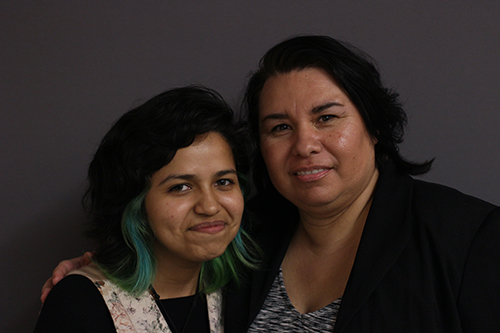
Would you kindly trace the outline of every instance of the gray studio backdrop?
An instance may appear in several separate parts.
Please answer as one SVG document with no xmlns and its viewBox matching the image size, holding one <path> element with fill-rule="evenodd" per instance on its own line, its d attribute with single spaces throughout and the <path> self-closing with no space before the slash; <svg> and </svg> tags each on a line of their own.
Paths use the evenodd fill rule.
<svg viewBox="0 0 500 333">
<path fill-rule="evenodd" d="M 218 90 L 232 105 L 237 106 L 247 76 L 266 49 L 285 38 L 300 33 L 327 34 L 350 42 L 371 54 L 379 63 L 385 82 L 398 89 L 405 103 L 410 122 L 402 152 L 407 157 L 421 160 L 436 156 L 435 168 L 425 179 L 448 185 L 496 204 L 500 204 L 500 130 L 500 25 L 500 2 L 496 1 L 233 1 L 0 1 L 0 221 L 1 285 L 0 332 L 27 332 L 33 329 L 40 305 L 39 296 L 41 286 L 59 260 L 79 255 L 90 247 L 82 235 L 84 216 L 79 203 L 84 190 L 86 168 L 98 143 L 113 121 L 126 111 L 165 89 L 192 83 L 204 84 Z"/>
</svg>

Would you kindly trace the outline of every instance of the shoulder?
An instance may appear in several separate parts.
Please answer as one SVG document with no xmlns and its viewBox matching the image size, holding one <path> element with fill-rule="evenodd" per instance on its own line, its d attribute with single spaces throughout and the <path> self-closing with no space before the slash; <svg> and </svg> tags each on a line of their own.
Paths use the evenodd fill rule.
<svg viewBox="0 0 500 333">
<path fill-rule="evenodd" d="M 421 180 L 415 179 L 407 174 L 398 171 L 391 165 L 387 165 L 381 172 L 374 197 L 371 212 L 378 225 L 386 220 L 387 227 L 399 227 L 408 231 L 407 235 L 419 240 L 419 242 L 426 241 L 441 249 L 446 249 L 451 254 L 457 252 L 462 253 L 464 257 L 471 243 L 486 224 L 500 224 L 498 213 L 499 207 L 446 186 Z"/>
<path fill-rule="evenodd" d="M 91 280 L 84 276 L 74 274 L 76 275 L 68 275 L 57 284 L 52 290 L 48 296 L 43 308 L 42 311 L 50 307 L 60 307 L 66 304 L 73 304 L 80 307 L 84 304 L 89 304 L 89 302 L 96 303 L 103 302 L 102 298 L 99 291 Z"/>
<path fill-rule="evenodd" d="M 466 261 L 475 256 L 485 258 L 489 251 L 500 251 L 500 243 L 494 240 L 500 238 L 500 208 L 494 205 L 472 196 L 464 194 L 455 189 L 437 184 L 415 180 L 412 193 L 411 213 L 413 234 L 419 238 L 421 243 L 424 239 L 446 255 L 449 261 L 457 261 L 460 267 L 464 266 Z"/>
<path fill-rule="evenodd" d="M 483 219 L 491 212 L 498 207 L 480 199 L 463 193 L 453 188 L 446 186 L 414 178 L 406 173 L 397 170 L 393 164 L 389 163 L 380 172 L 379 184 L 377 185 L 379 197 L 382 203 L 389 201 L 393 204 L 400 206 L 410 204 L 412 211 L 421 214 L 425 214 L 429 217 L 457 216 L 462 218 Z"/>
<path fill-rule="evenodd" d="M 43 306 L 36 325 L 35 332 L 67 331 L 90 332 L 95 331 L 106 332 L 111 328 L 110 332 L 115 332 L 114 325 L 106 305 L 100 293 L 92 281 L 86 277 L 81 275 L 69 275 L 59 282 L 53 289 L 48 296 Z"/>
<path fill-rule="evenodd" d="M 481 223 L 489 217 L 498 207 L 473 196 L 467 195 L 455 189 L 445 186 L 420 180 L 414 180 L 412 206 L 415 212 L 420 215 L 426 216 L 431 219 L 436 219 L 450 221 L 454 221 L 461 224 L 472 224 L 476 225 Z"/>
</svg>

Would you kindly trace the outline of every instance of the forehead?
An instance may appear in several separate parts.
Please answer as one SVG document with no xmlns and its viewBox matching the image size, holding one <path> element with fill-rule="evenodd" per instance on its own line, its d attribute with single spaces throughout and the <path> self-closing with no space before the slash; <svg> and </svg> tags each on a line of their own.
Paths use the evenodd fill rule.
<svg viewBox="0 0 500 333">
<path fill-rule="evenodd" d="M 219 133 L 211 132 L 204 135 L 200 135 L 196 137 L 194 142 L 189 146 L 184 148 L 178 149 L 172 160 L 152 175 L 152 179 L 157 179 L 164 178 L 173 173 L 178 174 L 189 174 L 201 176 L 210 176 L 222 170 L 236 169 L 232 151 L 226 140 Z"/>
<path fill-rule="evenodd" d="M 313 108 L 328 101 L 337 101 L 341 103 L 346 103 L 351 102 L 349 98 L 332 77 L 323 70 L 316 68 L 307 68 L 273 76 L 267 79 L 260 94 L 259 106 L 260 114 L 271 112 L 285 111 L 290 108 L 309 109 Z"/>
<path fill-rule="evenodd" d="M 234 162 L 232 151 L 227 141 L 221 134 L 214 132 L 210 132 L 203 135 L 198 135 L 195 139 L 192 144 L 184 148 L 178 149 L 171 163 L 174 162 L 186 162 L 194 164 L 203 164 L 197 159 L 202 158 L 206 158 L 215 162 L 219 159 L 224 162 L 230 161 Z"/>
</svg>

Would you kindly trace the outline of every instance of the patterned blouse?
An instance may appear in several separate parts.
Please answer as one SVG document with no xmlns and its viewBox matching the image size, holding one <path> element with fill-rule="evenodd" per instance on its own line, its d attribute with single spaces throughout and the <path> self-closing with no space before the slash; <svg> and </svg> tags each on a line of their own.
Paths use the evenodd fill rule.
<svg viewBox="0 0 500 333">
<path fill-rule="evenodd" d="M 316 311 L 304 314 L 298 312 L 291 303 L 285 288 L 281 267 L 264 302 L 264 304 L 259 313 L 252 323 L 248 331 L 249 333 L 266 332 L 333 332 L 334 327 L 341 302 L 341 297 L 330 304 Z"/>
<path fill-rule="evenodd" d="M 71 272 L 70 274 L 77 274 L 85 276 L 91 280 L 100 292 L 107 306 L 115 324 L 116 331 L 121 333 L 142 332 L 153 332 L 172 333 L 157 304 L 149 291 L 145 291 L 142 295 L 135 297 L 120 288 L 105 277 L 96 265 L 92 264 Z M 222 292 L 219 290 L 206 296 L 210 329 L 210 333 L 223 333 L 222 302 Z"/>
</svg>

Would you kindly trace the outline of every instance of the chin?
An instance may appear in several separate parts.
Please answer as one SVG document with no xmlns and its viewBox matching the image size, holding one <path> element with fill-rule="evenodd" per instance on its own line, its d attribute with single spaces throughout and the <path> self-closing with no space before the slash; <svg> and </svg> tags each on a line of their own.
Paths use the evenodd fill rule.
<svg viewBox="0 0 500 333">
<path fill-rule="evenodd" d="M 221 256 L 224 252 L 226 249 L 226 247 L 222 248 L 224 249 L 214 249 L 206 250 L 200 261 L 205 262 L 205 261 L 209 261 L 216 258 Z"/>
<path fill-rule="evenodd" d="M 303 191 L 301 196 L 292 198 L 291 202 L 295 205 L 299 207 L 302 205 L 311 206 L 323 206 L 328 204 L 336 200 L 339 196 L 334 195 L 330 192 L 324 191 L 318 190 L 320 191 L 316 191 Z"/>
</svg>

